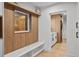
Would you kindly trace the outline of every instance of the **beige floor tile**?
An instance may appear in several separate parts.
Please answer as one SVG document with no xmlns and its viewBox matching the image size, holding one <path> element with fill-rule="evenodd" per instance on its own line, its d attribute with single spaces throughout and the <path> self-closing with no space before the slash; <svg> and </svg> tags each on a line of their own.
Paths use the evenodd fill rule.
<svg viewBox="0 0 79 59">
<path fill-rule="evenodd" d="M 67 46 L 66 41 L 61 42 L 63 43 L 58 43 L 53 47 L 52 48 L 50 52 L 48 51 L 44 51 L 37 55 L 37 57 L 67 57 L 66 53 L 67 55 L 67 48 L 66 44 Z"/>
</svg>

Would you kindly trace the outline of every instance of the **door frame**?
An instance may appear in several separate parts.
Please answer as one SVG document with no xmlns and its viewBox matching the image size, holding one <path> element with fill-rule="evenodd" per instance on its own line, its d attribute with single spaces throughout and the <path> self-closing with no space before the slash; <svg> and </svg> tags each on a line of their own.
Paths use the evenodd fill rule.
<svg viewBox="0 0 79 59">
<path fill-rule="evenodd" d="M 55 11 L 48 14 L 50 14 L 50 19 L 51 17 L 51 16 L 57 14 L 61 14 L 62 16 L 62 24 L 63 22 L 63 18 L 65 14 L 66 16 L 66 35 L 65 33 L 66 37 L 66 41 L 67 39 L 67 11 L 65 10 L 57 10 L 59 11 Z M 51 22 L 50 21 L 50 23 L 51 23 Z M 51 26 L 52 28 L 52 25 Z M 63 32 L 62 31 L 62 33 L 63 33 Z M 56 43 L 57 43 L 57 42 L 56 41 Z"/>
</svg>

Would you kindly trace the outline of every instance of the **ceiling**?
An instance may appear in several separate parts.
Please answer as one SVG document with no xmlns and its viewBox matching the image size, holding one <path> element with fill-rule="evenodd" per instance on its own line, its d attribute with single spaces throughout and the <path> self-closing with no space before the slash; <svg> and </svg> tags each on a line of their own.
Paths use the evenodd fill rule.
<svg viewBox="0 0 79 59">
<path fill-rule="evenodd" d="M 57 4 L 59 2 L 27 2 L 29 3 L 36 7 L 40 8 L 44 8 L 49 6 Z"/>
</svg>

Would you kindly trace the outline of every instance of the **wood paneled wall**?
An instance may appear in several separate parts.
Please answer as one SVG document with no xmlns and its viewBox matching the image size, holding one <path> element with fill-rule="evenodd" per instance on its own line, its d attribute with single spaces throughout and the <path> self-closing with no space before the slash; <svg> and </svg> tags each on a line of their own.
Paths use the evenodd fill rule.
<svg viewBox="0 0 79 59">
<path fill-rule="evenodd" d="M 61 23 L 62 17 L 62 15 L 60 14 L 55 14 L 57 15 L 52 15 L 51 18 L 52 18 L 51 23 L 52 21 L 51 25 L 52 23 L 52 32 L 56 32 L 57 34 L 57 41 L 58 43 L 62 42 L 62 27 L 61 29 L 62 25 Z"/>
<path fill-rule="evenodd" d="M 11 52 L 17 49 L 24 47 L 33 43 L 37 41 L 38 41 L 38 16 L 35 14 L 31 14 L 31 18 L 32 22 L 30 23 L 32 23 L 31 30 L 30 32 L 16 33 L 15 34 L 14 27 L 14 14 L 13 16 L 14 12 L 14 8 L 15 7 L 11 6 L 10 7 L 5 4 L 4 3 L 5 8 L 4 9 L 4 51 L 5 49 L 4 53 L 6 54 Z"/>
<path fill-rule="evenodd" d="M 5 9 L 4 12 L 4 41 L 5 45 L 4 43 L 5 50 L 4 48 L 5 52 L 6 53 L 14 50 L 13 43 L 13 37 L 14 39 L 13 35 L 14 37 L 13 30 L 13 11 L 9 10 L 10 9 Z"/>
</svg>

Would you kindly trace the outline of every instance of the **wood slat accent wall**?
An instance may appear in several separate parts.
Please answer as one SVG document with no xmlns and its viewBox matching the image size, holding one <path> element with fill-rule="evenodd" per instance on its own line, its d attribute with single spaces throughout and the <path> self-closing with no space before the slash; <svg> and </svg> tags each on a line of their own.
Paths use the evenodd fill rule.
<svg viewBox="0 0 79 59">
<path fill-rule="evenodd" d="M 14 39 L 13 35 L 14 37 L 13 30 L 13 11 L 9 10 L 10 9 L 5 9 L 4 12 L 4 45 L 5 49 L 4 47 L 5 52 L 3 53 L 7 53 L 10 52 L 14 50 L 13 43 L 13 37 Z"/>
<path fill-rule="evenodd" d="M 38 37 L 38 19 L 37 21 L 38 17 L 37 19 L 38 16 L 34 15 L 32 15 L 32 19 L 34 19 L 32 23 L 34 24 L 32 24 L 33 26 L 33 40 L 37 41 Z"/>
<path fill-rule="evenodd" d="M 6 54 L 18 49 L 24 47 L 33 43 L 37 41 L 38 41 L 38 15 L 34 14 L 31 14 L 31 18 L 32 22 L 30 23 L 32 23 L 31 30 L 30 32 L 16 33 L 15 34 L 14 27 L 14 14 L 13 16 L 14 12 L 13 14 L 15 8 L 12 6 L 11 5 L 9 9 L 9 4 L 8 6 L 4 4 L 5 7 L 4 10 L 5 8 L 4 13 L 4 30 L 5 28 L 4 33 L 4 49 L 5 49 L 4 53 Z M 22 11 L 23 11 L 23 10 L 22 9 Z M 29 12 L 28 11 L 28 13 L 29 13 Z"/>
</svg>

